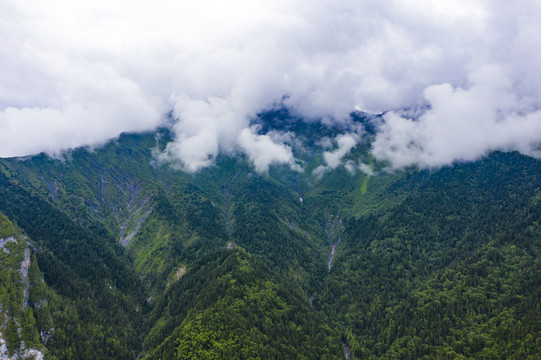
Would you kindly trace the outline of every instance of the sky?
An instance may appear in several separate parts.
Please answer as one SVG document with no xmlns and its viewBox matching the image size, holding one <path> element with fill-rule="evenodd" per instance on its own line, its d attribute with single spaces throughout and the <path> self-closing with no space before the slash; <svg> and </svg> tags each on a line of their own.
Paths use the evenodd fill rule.
<svg viewBox="0 0 541 360">
<path fill-rule="evenodd" d="M 81 1 L 0 0 L 0 157 L 21 156 L 44 152 L 54 156 L 77 146 L 98 146 L 124 132 L 148 131 L 164 125 L 171 113 L 175 138 L 158 157 L 167 161 L 177 161 L 186 170 L 195 171 L 212 164 L 218 153 L 245 153 L 259 171 L 266 171 L 271 164 L 297 165 L 290 147 L 277 136 L 262 134 L 250 123 L 254 116 L 285 98 L 286 106 L 308 121 L 322 121 L 328 125 L 348 123 L 348 114 L 355 110 L 385 115 L 371 148 L 374 156 L 396 168 L 413 165 L 425 168 L 444 166 L 454 162 L 475 160 L 494 150 L 515 150 L 537 157 L 541 136 L 541 3 L 537 0 L 271 0 L 182 0 L 109 0 Z M 325 154 L 326 168 L 339 167 L 342 158 L 361 138 L 358 132 L 348 132 L 333 140 L 336 145 Z"/>
</svg>

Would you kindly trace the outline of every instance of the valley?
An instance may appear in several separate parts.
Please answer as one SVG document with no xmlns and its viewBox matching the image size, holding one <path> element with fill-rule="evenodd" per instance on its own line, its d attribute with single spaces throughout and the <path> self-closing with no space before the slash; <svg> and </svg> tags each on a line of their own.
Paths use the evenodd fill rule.
<svg viewBox="0 0 541 360">
<path fill-rule="evenodd" d="M 370 156 L 370 132 L 342 161 L 357 165 L 355 172 L 340 166 L 315 176 L 313 170 L 324 164 L 325 149 L 310 139 L 337 136 L 344 130 L 313 124 L 282 121 L 266 125 L 284 132 L 295 126 L 305 143 L 292 148 L 304 171 L 293 170 L 284 165 L 272 166 L 267 173 L 257 172 L 245 157 L 220 155 L 212 166 L 191 174 L 171 164 L 157 162 L 153 154 L 163 149 L 171 135 L 166 128 L 154 133 L 121 135 L 119 139 L 93 151 L 75 149 L 63 160 L 40 155 L 23 159 L 0 159 L 0 212 L 5 215 L 6 230 L 0 233 L 2 265 L 14 275 L 6 282 L 9 296 L 0 298 L 0 312 L 17 323 L 3 323 L 0 328 L 12 357 L 17 348 L 36 349 L 52 359 L 172 359 L 277 359 L 281 358 L 302 359 L 531 358 L 541 351 L 540 285 L 541 281 L 541 161 L 516 153 L 494 153 L 481 160 L 432 170 L 409 169 L 390 171 Z M 25 236 L 31 246 L 14 251 Z M 370 176 L 361 170 L 360 164 L 370 164 Z"/>
<path fill-rule="evenodd" d="M 541 360 L 541 0 L 499 1 L 274 1 L 80 1 L 0 0 L 0 360 Z"/>
</svg>

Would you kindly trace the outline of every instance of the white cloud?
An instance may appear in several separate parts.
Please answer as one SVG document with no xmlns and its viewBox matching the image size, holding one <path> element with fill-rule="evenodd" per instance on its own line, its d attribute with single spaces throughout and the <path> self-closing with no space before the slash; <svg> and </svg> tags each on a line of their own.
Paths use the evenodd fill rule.
<svg viewBox="0 0 541 360">
<path fill-rule="evenodd" d="M 535 111 L 520 115 L 517 106 L 520 102 L 513 91 L 511 84 L 500 67 L 490 66 L 472 75 L 468 89 L 454 88 L 449 84 L 434 85 L 424 90 L 424 96 L 431 108 L 417 119 L 403 117 L 396 113 L 390 112 L 384 115 L 385 122 L 373 145 L 373 152 L 376 157 L 390 161 L 392 167 L 400 167 L 417 164 L 423 167 L 438 167 L 457 161 L 468 161 L 475 160 L 490 151 L 499 150 L 518 150 L 524 153 L 533 154 L 536 148 L 541 142 L 541 111 Z"/>
<path fill-rule="evenodd" d="M 360 163 L 359 166 L 359 170 L 364 173 L 368 175 L 373 176 L 374 174 L 374 172 L 371 166 L 367 164 L 363 163 Z"/>
<path fill-rule="evenodd" d="M 328 136 L 327 138 L 326 136 L 321 138 L 315 143 L 324 149 L 327 149 L 332 147 L 333 145 L 332 141 Z"/>
<path fill-rule="evenodd" d="M 343 134 L 336 137 L 335 141 L 337 142 L 338 148 L 333 151 L 328 151 L 324 152 L 323 156 L 327 166 L 333 169 L 340 165 L 342 159 L 357 143 L 357 138 L 350 134 Z"/>
<path fill-rule="evenodd" d="M 337 148 L 331 151 L 325 151 L 323 155 L 326 165 L 321 165 L 314 170 L 314 174 L 318 176 L 322 175 L 326 171 L 337 168 L 338 166 L 342 164 L 342 158 L 350 152 L 357 144 L 359 140 L 359 135 L 354 133 L 348 133 L 336 136 L 335 141 L 337 144 Z M 351 172 L 353 168 L 350 163 L 346 163 L 346 169 Z"/>
<path fill-rule="evenodd" d="M 136 84 L 127 79 L 119 78 L 106 72 L 97 71 L 92 74 L 82 74 L 93 79 L 84 79 L 85 84 L 69 84 L 73 89 L 73 98 L 57 107 L 50 106 L 42 107 L 33 106 L 19 108 L 13 107 L 7 107 L 0 111 L 0 155 L 5 156 L 21 156 L 45 151 L 51 154 L 56 154 L 62 150 L 83 145 L 97 145 L 125 131 L 143 131 L 155 128 L 161 122 L 161 117 L 152 98 L 143 94 Z M 99 88 L 102 81 L 106 82 L 106 88 Z"/>
<path fill-rule="evenodd" d="M 286 102 L 298 115 L 331 123 L 344 121 L 353 109 L 376 112 L 402 108 L 423 101 L 433 106 L 417 123 L 400 117 L 398 112 L 388 112 L 385 125 L 374 147 L 374 154 L 399 166 L 414 163 L 429 166 L 474 158 L 493 149 L 506 148 L 528 151 L 541 137 L 520 127 L 535 131 L 541 94 L 541 5 L 535 0 L 502 3 L 494 0 L 461 0 L 450 2 L 423 0 L 392 0 L 370 1 L 335 0 L 187 1 L 164 0 L 159 2 L 117 0 L 75 1 L 3 0 L 0 9 L 0 156 L 22 155 L 42 151 L 54 153 L 79 145 L 97 144 L 124 132 L 156 128 L 165 114 L 173 108 L 175 141 L 161 158 L 180 159 L 186 169 L 196 170 L 211 163 L 219 152 L 252 151 L 258 147 L 241 146 L 252 117 L 286 95 Z M 478 75 L 493 67 L 500 83 L 496 84 L 490 76 Z M 489 121 L 496 111 L 499 122 Z M 492 96 L 505 103 L 496 106 Z M 247 153 L 253 160 L 260 157 Z"/>
<path fill-rule="evenodd" d="M 274 142 L 269 135 L 258 135 L 254 128 L 247 129 L 242 130 L 239 135 L 238 141 L 239 145 L 245 152 L 254 164 L 257 171 L 262 172 L 268 171 L 269 166 L 273 164 L 289 164 L 291 168 L 300 170 L 299 166 L 294 162 L 294 158 L 290 147 L 286 145 Z"/>
</svg>

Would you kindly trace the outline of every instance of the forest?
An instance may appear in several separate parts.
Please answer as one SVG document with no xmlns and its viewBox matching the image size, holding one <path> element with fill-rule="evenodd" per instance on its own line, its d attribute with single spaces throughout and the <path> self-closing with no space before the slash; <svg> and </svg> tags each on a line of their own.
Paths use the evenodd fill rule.
<svg viewBox="0 0 541 360">
<path fill-rule="evenodd" d="M 370 164 L 372 172 L 350 172 L 342 166 L 317 176 L 312 171 L 323 163 L 323 149 L 313 138 L 335 137 L 342 129 L 294 121 L 284 111 L 262 115 L 262 133 L 272 128 L 304 134 L 304 145 L 293 150 L 304 163 L 304 171 L 295 171 L 285 166 L 273 166 L 268 173 L 258 173 L 244 156 L 219 156 L 215 165 L 193 174 L 154 159 L 154 152 L 164 147 L 171 135 L 166 128 L 149 134 L 127 134 L 97 150 L 75 149 L 64 159 L 53 159 L 43 154 L 23 159 L 0 159 L 0 314 L 0 334 L 11 357 L 33 348 L 49 359 L 536 359 L 541 352 L 541 161 L 516 153 L 495 152 L 478 161 L 426 170 L 411 168 L 391 172 L 370 156 L 370 139 L 358 144 L 346 158 Z M 371 132 L 366 118 L 353 118 Z M 29 263 L 27 276 L 20 271 L 22 261 Z"/>
</svg>

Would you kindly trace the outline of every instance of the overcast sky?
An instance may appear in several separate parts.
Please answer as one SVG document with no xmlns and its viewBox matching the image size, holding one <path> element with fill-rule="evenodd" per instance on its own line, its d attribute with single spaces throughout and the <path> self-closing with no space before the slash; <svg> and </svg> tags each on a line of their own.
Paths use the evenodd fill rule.
<svg viewBox="0 0 541 360">
<path fill-rule="evenodd" d="M 269 135 L 260 135 L 250 125 L 250 118 L 287 95 L 290 108 L 308 119 L 342 123 L 353 109 L 377 113 L 385 112 L 385 121 L 372 147 L 373 154 L 397 167 L 416 164 L 422 167 L 441 166 L 455 161 L 474 160 L 493 150 L 516 150 L 533 155 L 541 140 L 541 2 L 537 0 L 492 1 L 486 0 L 251 0 L 80 1 L 0 0 L 0 157 L 27 155 L 44 151 L 53 154 L 81 145 L 96 146 L 124 131 L 148 131 L 162 124 L 166 114 L 173 109 L 175 140 L 160 157 L 179 160 L 188 171 L 210 165 L 218 152 L 245 152 L 261 172 L 273 163 L 295 164 L 290 148 Z M 345 149 L 350 149 L 356 136 L 336 138 L 337 151 L 329 152 L 328 167 L 335 167 Z M 416 104 L 429 105 L 422 114 L 400 110 Z"/>
</svg>

